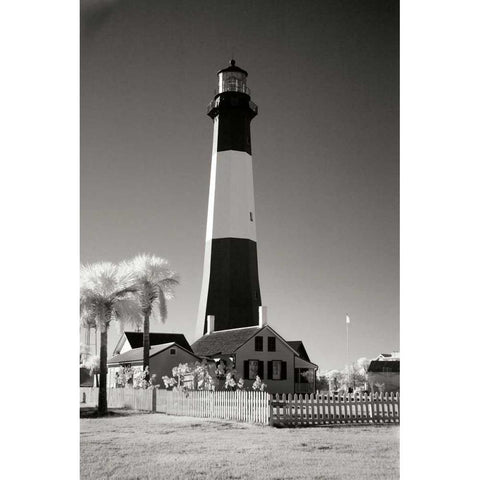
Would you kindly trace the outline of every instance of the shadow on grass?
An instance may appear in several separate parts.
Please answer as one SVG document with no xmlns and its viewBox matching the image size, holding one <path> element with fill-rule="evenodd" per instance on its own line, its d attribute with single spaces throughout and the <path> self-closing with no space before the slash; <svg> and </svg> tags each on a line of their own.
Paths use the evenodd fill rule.
<svg viewBox="0 0 480 480">
<path fill-rule="evenodd" d="M 316 428 L 325 429 L 362 429 L 367 430 L 373 428 L 371 427 L 378 428 L 395 427 L 400 425 L 399 423 L 395 423 L 375 423 L 367 424 L 369 423 L 347 424 L 333 424 L 311 425 L 301 425 L 279 424 L 274 424 L 272 428 L 281 429 L 293 430 L 302 429 L 312 429 Z"/>
<path fill-rule="evenodd" d="M 124 409 L 120 409 L 108 410 L 107 415 L 99 415 L 98 411 L 96 407 L 80 407 L 80 418 L 101 418 L 122 417 L 131 416 L 140 413 L 140 412 L 135 412 L 131 410 Z M 143 414 L 149 412 L 141 412 Z"/>
</svg>

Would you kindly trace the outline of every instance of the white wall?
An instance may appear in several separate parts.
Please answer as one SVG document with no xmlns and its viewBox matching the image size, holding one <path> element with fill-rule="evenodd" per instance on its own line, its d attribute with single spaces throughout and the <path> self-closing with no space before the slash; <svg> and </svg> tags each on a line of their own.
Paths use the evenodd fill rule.
<svg viewBox="0 0 480 480">
<path fill-rule="evenodd" d="M 257 336 L 263 336 L 263 351 L 259 352 L 255 351 L 255 337 L 252 338 L 236 352 L 236 367 L 239 377 L 244 378 L 244 360 L 258 360 L 264 362 L 264 378 L 261 380 L 268 385 L 266 390 L 270 393 L 294 393 L 294 354 L 277 336 L 276 341 L 276 352 L 268 352 L 268 336 L 275 336 L 268 328 L 264 328 Z M 267 378 L 267 362 L 272 360 L 279 360 L 287 362 L 287 376 L 286 380 L 272 380 Z M 245 380 L 246 387 L 250 388 L 254 381 L 252 380 Z"/>
</svg>

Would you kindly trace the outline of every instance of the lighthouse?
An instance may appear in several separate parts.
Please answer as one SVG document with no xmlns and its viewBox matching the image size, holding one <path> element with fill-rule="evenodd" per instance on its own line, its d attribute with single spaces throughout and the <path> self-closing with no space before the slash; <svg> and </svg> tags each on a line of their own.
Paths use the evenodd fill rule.
<svg viewBox="0 0 480 480">
<path fill-rule="evenodd" d="M 258 272 L 256 226 L 253 179 L 250 122 L 258 114 L 257 106 L 251 101 L 250 92 L 247 86 L 247 72 L 236 65 L 233 59 L 229 66 L 217 72 L 218 85 L 213 99 L 208 106 L 207 114 L 213 121 L 213 142 L 203 277 L 196 332 L 196 339 L 207 332 L 207 315 L 210 322 L 214 322 L 214 331 L 258 325 L 259 308 L 261 301 Z"/>
</svg>

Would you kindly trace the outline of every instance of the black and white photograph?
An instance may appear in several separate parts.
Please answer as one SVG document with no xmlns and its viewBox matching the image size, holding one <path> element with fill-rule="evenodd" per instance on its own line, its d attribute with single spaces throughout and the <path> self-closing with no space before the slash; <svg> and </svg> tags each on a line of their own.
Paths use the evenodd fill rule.
<svg viewBox="0 0 480 480">
<path fill-rule="evenodd" d="M 80 83 L 81 92 L 80 281 L 80 384 L 81 478 L 259 479 L 369 478 L 399 478 L 400 373 L 399 316 L 399 2 L 394 0 L 294 2 L 150 1 L 133 2 L 84 0 L 81 4 Z"/>
<path fill-rule="evenodd" d="M 4 373 L 0 397 L 2 437 L 2 479 L 149 480 L 397 480 L 478 478 L 477 416 L 478 276 L 480 269 L 478 112 L 480 108 L 478 51 L 480 7 L 473 0 L 82 0 L 25 1 L 2 4 L 2 109 L 2 189 L 2 302 Z"/>
</svg>

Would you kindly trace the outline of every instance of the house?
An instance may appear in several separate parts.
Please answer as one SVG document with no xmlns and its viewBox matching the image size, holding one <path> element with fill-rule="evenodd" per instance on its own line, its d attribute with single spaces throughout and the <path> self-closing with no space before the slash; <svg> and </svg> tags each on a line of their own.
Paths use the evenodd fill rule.
<svg viewBox="0 0 480 480">
<path fill-rule="evenodd" d="M 143 347 L 143 332 L 136 332 L 128 331 L 123 333 L 113 351 L 113 356 L 133 349 Z M 183 334 L 175 333 L 160 333 L 150 332 L 149 336 L 151 346 L 164 344 L 174 342 L 188 351 L 193 352 L 190 345 Z"/>
<path fill-rule="evenodd" d="M 150 346 L 150 373 L 152 377 L 152 384 L 161 386 L 159 388 L 165 388 L 162 378 L 164 376 L 172 377 L 172 369 L 182 363 L 190 363 L 199 361 L 198 356 L 194 355 L 190 350 L 175 342 L 170 342 Z M 131 367 L 135 370 L 143 370 L 143 345 L 142 347 L 134 348 L 115 355 L 107 361 L 108 370 L 107 381 L 107 387 L 116 387 L 116 374 L 120 372 L 124 367 Z"/>
<path fill-rule="evenodd" d="M 375 359 L 371 361 L 367 371 L 367 381 L 371 392 L 398 392 L 400 389 L 400 356 L 398 352 L 395 352 L 391 354 L 381 354 Z"/>
<path fill-rule="evenodd" d="M 267 392 L 272 393 L 315 393 L 315 372 L 318 367 L 310 361 L 302 341 L 287 342 L 270 326 L 266 324 L 265 315 L 261 313 L 258 326 L 245 327 L 216 331 L 214 329 L 214 316 L 209 316 L 207 333 L 192 344 L 192 349 L 195 355 L 212 360 L 218 363 L 222 360 L 226 363 L 232 362 L 238 376 L 244 379 L 246 388 L 251 388 L 257 375 L 267 384 Z"/>
<path fill-rule="evenodd" d="M 391 353 L 383 353 L 379 354 L 375 359 L 372 360 L 381 361 L 398 361 L 400 358 L 400 353 L 395 351 Z"/>
</svg>

